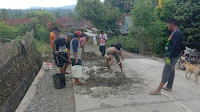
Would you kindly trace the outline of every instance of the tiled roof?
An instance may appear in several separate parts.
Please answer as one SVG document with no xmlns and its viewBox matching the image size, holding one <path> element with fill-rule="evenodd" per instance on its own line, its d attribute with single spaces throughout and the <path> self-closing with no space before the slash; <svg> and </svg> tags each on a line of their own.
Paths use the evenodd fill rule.
<svg viewBox="0 0 200 112">
<path fill-rule="evenodd" d="M 13 26 L 16 24 L 20 24 L 29 23 L 33 21 L 30 19 L 6 19 L 2 20 L 2 21 L 7 23 L 8 25 Z"/>
</svg>

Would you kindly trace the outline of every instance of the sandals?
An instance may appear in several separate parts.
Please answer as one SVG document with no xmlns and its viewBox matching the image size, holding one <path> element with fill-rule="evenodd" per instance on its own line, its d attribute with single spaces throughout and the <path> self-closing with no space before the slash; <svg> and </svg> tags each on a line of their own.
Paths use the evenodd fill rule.
<svg viewBox="0 0 200 112">
<path fill-rule="evenodd" d="M 70 74 L 70 72 L 65 72 L 65 74 Z"/>
<path fill-rule="evenodd" d="M 167 91 L 172 92 L 172 90 L 167 88 L 168 87 L 163 87 L 162 89 Z"/>
<path fill-rule="evenodd" d="M 78 81 L 80 82 L 74 82 L 74 84 L 79 85 L 83 85 L 85 83 Z"/>
<path fill-rule="evenodd" d="M 162 95 L 160 93 L 154 92 L 150 92 L 149 95 Z"/>
</svg>

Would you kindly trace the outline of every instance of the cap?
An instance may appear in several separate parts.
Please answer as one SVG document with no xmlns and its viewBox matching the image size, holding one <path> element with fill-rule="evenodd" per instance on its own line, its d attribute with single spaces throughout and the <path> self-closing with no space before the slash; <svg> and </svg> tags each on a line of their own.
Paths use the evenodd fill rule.
<svg viewBox="0 0 200 112">
<path fill-rule="evenodd" d="M 68 37 L 73 38 L 74 36 L 74 34 L 73 33 L 69 33 L 68 36 Z"/>
<path fill-rule="evenodd" d="M 73 33 L 80 36 L 81 34 L 81 32 L 80 31 L 76 31 Z"/>
</svg>

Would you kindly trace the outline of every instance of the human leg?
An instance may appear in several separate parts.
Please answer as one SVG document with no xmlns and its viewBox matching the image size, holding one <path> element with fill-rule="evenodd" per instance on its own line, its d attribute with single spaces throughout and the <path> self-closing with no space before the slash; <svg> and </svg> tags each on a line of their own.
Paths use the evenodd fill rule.
<svg viewBox="0 0 200 112">
<path fill-rule="evenodd" d="M 105 54 L 106 47 L 104 46 L 102 46 L 102 56 L 106 55 Z"/>
<path fill-rule="evenodd" d="M 159 85 L 155 91 L 151 92 L 150 91 L 150 95 L 154 95 L 154 93 L 156 93 L 160 94 L 161 92 L 161 90 L 165 84 L 168 80 L 170 76 L 172 70 L 171 69 L 171 65 L 166 65 L 166 63 L 163 70 L 162 79 Z"/>
<path fill-rule="evenodd" d="M 109 70 L 110 72 L 111 68 L 109 64 L 110 58 L 106 58 L 106 62 L 108 70 Z"/>
<path fill-rule="evenodd" d="M 172 58 L 171 67 L 171 73 L 168 80 L 168 84 L 167 84 L 166 88 L 171 89 L 172 89 L 173 84 L 175 75 L 175 69 L 174 68 L 178 59 L 179 58 Z"/>
<path fill-rule="evenodd" d="M 100 51 L 103 57 L 103 46 L 100 46 Z"/>
</svg>

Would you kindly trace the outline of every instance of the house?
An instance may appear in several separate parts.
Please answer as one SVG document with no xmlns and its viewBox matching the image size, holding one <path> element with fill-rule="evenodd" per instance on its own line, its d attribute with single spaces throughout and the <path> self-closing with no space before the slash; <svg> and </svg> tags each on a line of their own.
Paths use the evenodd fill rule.
<svg viewBox="0 0 200 112">
<path fill-rule="evenodd" d="M 123 25 L 121 26 L 120 30 L 121 34 L 128 34 L 129 33 L 131 26 L 132 28 L 132 23 L 131 16 L 125 16 L 125 20 Z"/>
<path fill-rule="evenodd" d="M 83 28 L 92 28 L 93 27 L 93 23 L 92 25 L 89 21 L 78 22 L 74 22 L 73 19 L 75 19 L 71 17 L 68 17 L 64 18 L 59 18 L 58 21 L 60 21 L 62 25 L 64 30 L 68 30 L 73 27 L 76 29 Z"/>
</svg>

